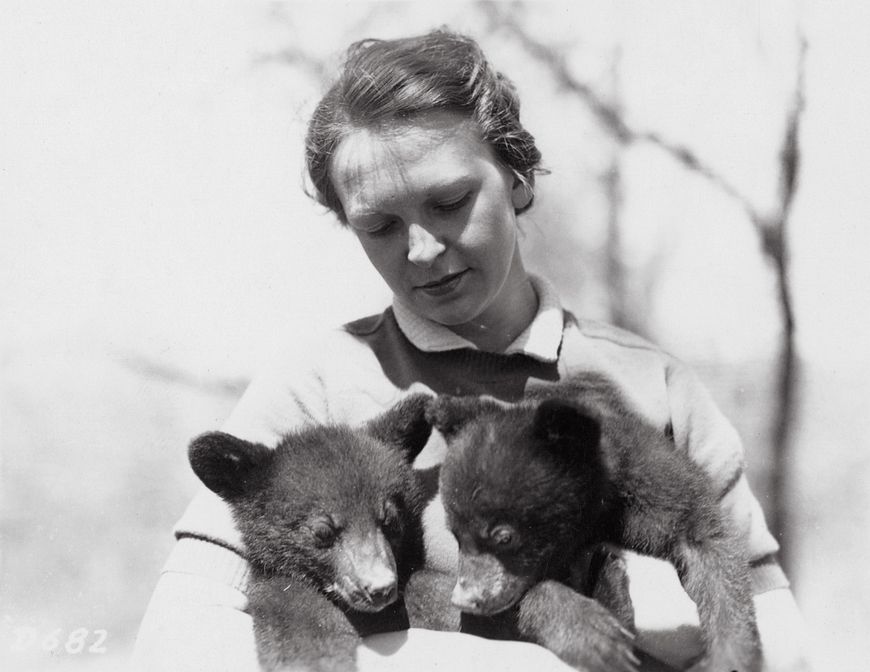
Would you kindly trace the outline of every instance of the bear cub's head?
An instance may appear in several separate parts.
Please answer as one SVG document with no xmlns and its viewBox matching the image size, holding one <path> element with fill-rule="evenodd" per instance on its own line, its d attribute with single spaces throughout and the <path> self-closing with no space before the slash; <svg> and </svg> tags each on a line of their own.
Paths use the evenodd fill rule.
<svg viewBox="0 0 870 672">
<path fill-rule="evenodd" d="M 230 505 L 254 570 L 266 575 L 285 575 L 309 581 L 330 598 L 356 611 L 377 612 L 395 601 L 408 576 L 422 560 L 421 510 L 424 505 L 417 477 L 410 465 L 428 441 L 431 427 L 423 415 L 430 396 L 415 393 L 360 428 L 337 424 L 309 426 L 286 435 L 274 449 L 220 432 L 205 433 L 190 442 L 189 457 L 192 468 L 202 482 Z"/>
<path fill-rule="evenodd" d="M 567 400 L 553 399 L 506 404 L 488 398 L 439 396 L 430 405 L 426 418 L 444 435 L 449 448 L 440 472 L 440 490 L 448 525 L 459 543 L 459 575 L 451 600 L 462 611 L 485 616 L 499 613 L 515 605 L 530 587 L 557 571 L 569 560 L 570 552 L 584 542 L 583 528 L 594 525 L 600 514 L 607 478 L 600 454 L 601 430 L 599 421 L 591 413 Z"/>
</svg>

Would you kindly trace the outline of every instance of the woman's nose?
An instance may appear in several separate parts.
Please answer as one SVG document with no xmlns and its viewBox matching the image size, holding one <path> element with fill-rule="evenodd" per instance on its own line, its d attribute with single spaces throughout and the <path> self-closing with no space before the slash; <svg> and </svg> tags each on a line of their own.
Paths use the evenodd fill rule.
<svg viewBox="0 0 870 672">
<path fill-rule="evenodd" d="M 438 238 L 434 236 L 424 227 L 418 224 L 412 223 L 408 229 L 408 260 L 412 263 L 424 267 L 430 267 L 435 260 L 446 248 L 446 247 Z"/>
</svg>

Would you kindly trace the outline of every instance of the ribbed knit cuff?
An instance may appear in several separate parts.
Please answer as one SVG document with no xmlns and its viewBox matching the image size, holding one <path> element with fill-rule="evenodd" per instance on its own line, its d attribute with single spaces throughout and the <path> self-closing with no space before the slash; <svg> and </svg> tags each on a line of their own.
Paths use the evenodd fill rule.
<svg viewBox="0 0 870 672">
<path fill-rule="evenodd" d="M 242 592 L 246 592 L 250 575 L 250 568 L 248 562 L 236 552 L 228 548 L 201 538 L 182 536 L 178 540 L 162 571 L 190 574 L 212 579 Z"/>
</svg>

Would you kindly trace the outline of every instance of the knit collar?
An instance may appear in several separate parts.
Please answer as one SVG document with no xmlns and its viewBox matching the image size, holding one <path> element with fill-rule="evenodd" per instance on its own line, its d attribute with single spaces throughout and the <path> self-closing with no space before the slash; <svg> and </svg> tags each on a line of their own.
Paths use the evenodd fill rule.
<svg viewBox="0 0 870 672">
<path fill-rule="evenodd" d="M 538 299 L 538 310 L 532 321 L 524 331 L 509 345 L 503 354 L 524 354 L 544 362 L 553 362 L 557 361 L 562 338 L 563 326 L 563 310 L 557 294 L 551 283 L 542 277 L 530 275 L 531 282 Z M 444 326 L 427 318 L 418 315 L 396 297 L 393 298 L 393 310 L 400 329 L 413 345 L 422 351 L 435 352 L 470 348 L 477 349 L 475 345 Z"/>
</svg>

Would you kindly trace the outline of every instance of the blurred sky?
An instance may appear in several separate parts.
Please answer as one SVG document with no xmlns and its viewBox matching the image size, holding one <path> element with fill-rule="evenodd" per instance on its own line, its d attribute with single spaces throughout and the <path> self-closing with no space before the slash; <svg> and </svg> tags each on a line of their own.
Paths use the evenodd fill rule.
<svg viewBox="0 0 870 672">
<path fill-rule="evenodd" d="M 364 12 L 361 3 L 285 3 L 283 13 L 264 3 L 7 2 L 0 7 L 0 206 L 2 305 L 6 347 L 102 342 L 100 347 L 156 353 L 194 368 L 248 372 L 281 330 L 265 328 L 285 309 L 330 323 L 380 308 L 388 296 L 349 236 L 342 233 L 301 192 L 301 152 L 304 118 L 319 90 L 313 79 L 257 57 L 292 44 L 330 57 L 344 44 L 332 23 L 339 14 L 345 27 Z M 792 240 L 801 353 L 809 358 L 845 362 L 867 359 L 870 228 L 863 184 L 870 154 L 867 125 L 870 9 L 863 2 L 800 4 L 810 44 L 802 185 L 793 222 Z M 690 106 L 669 105 L 688 76 L 702 86 L 713 76 L 740 77 L 744 63 L 718 59 L 717 37 L 738 14 L 713 1 L 688 14 L 684 3 L 658 3 L 644 14 L 637 3 L 614 3 L 615 10 L 586 9 L 588 21 L 597 20 L 660 53 L 650 64 L 627 63 L 627 74 L 653 83 L 640 93 L 663 106 L 658 119 L 652 112 L 641 121 L 681 139 L 715 135 L 716 120 L 702 117 Z M 791 3 L 742 2 L 740 12 L 757 12 L 758 32 L 747 38 L 747 49 L 766 55 L 770 95 L 781 96 L 789 86 L 789 61 L 779 64 L 782 18 L 791 16 Z M 683 265 L 704 265 L 698 272 L 734 274 L 741 257 L 728 245 L 757 245 L 749 233 L 710 227 L 684 239 Z M 710 295 L 717 285 L 690 287 L 680 282 L 679 301 L 691 307 L 681 318 L 687 348 L 735 300 L 733 282 L 721 296 Z M 690 19 L 706 30 L 687 36 L 711 50 L 706 68 L 687 66 L 660 37 Z M 768 165 L 759 170 L 734 170 L 734 181 L 771 200 Z M 757 333 L 773 316 L 755 314 L 745 331 L 728 335 L 731 346 L 750 350 Z M 767 271 L 746 263 L 745 296 L 758 292 L 756 276 Z M 670 196 L 657 186 L 635 196 L 647 207 Z M 730 141 L 722 136 L 714 161 L 728 173 Z M 748 109 L 746 132 L 770 139 L 766 129 Z M 287 27 L 287 17 L 305 17 L 305 34 Z M 712 259 L 694 252 L 693 244 L 722 252 Z M 632 22 L 613 24 L 626 6 Z M 674 304 L 665 281 L 660 301 Z M 382 32 L 401 31 L 401 26 L 383 25 Z"/>
</svg>

